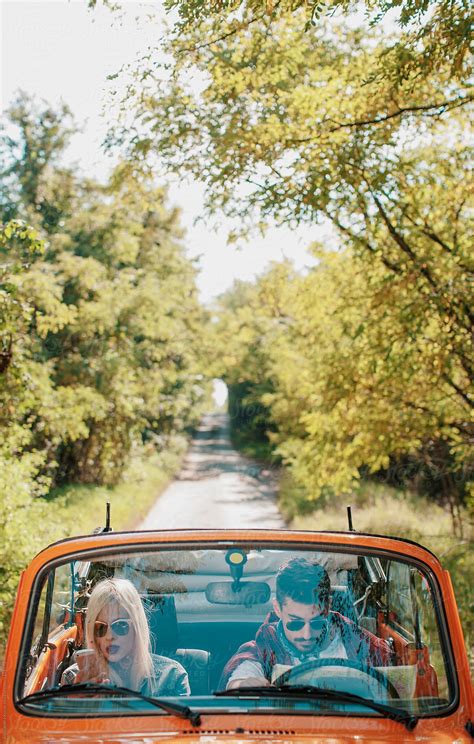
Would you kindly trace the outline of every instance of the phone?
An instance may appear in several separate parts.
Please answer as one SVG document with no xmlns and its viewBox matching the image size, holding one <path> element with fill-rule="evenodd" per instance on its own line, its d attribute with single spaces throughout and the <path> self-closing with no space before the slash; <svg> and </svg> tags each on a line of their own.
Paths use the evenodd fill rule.
<svg viewBox="0 0 474 744">
<path fill-rule="evenodd" d="M 75 655 L 76 657 L 76 661 L 78 665 L 81 670 L 85 669 L 96 655 L 96 651 L 90 647 L 85 649 L 81 649 L 77 651 Z"/>
</svg>

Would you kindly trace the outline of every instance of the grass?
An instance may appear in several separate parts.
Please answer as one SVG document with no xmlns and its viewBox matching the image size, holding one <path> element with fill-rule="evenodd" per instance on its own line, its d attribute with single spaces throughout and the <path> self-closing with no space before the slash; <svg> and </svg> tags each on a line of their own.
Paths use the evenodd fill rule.
<svg viewBox="0 0 474 744">
<path fill-rule="evenodd" d="M 325 496 L 319 509 L 313 501 L 311 512 L 307 512 L 312 502 L 304 501 L 302 489 L 296 486 L 288 473 L 284 473 L 281 483 L 280 506 L 291 527 L 295 529 L 314 530 L 348 530 L 346 505 L 351 503 L 354 528 L 361 532 L 396 536 L 416 541 L 434 552 L 440 560 L 444 568 L 450 572 L 453 583 L 471 665 L 474 671 L 474 607 L 472 589 L 474 585 L 474 562 L 471 557 L 473 545 L 472 537 L 469 533 L 469 517 L 465 514 L 465 537 L 461 539 L 453 534 L 450 514 L 439 506 L 424 498 L 409 492 L 399 491 L 389 486 L 374 482 L 363 482 L 359 489 L 343 499 Z M 298 508 L 302 501 L 307 513 L 297 514 Z"/>
<path fill-rule="evenodd" d="M 95 528 L 104 526 L 107 500 L 111 505 L 111 526 L 116 531 L 136 529 L 144 518 L 156 500 L 179 469 L 187 446 L 186 438 L 176 437 L 165 452 L 135 457 L 120 484 L 110 487 L 91 485 L 68 485 L 53 491 L 47 497 L 52 503 L 53 508 L 58 511 L 66 536 L 92 533 Z"/>
<path fill-rule="evenodd" d="M 22 557 L 22 564 L 13 570 L 11 577 L 12 581 L 11 589 L 4 587 L 0 603 L 0 671 L 3 665 L 4 648 L 16 594 L 16 582 L 24 563 L 28 562 L 38 550 L 53 542 L 70 536 L 90 534 L 94 529 L 105 526 L 106 502 L 111 501 L 111 526 L 116 531 L 136 529 L 156 500 L 178 471 L 187 448 L 187 439 L 183 436 L 175 436 L 168 444 L 166 451 L 161 452 L 137 453 L 120 484 L 113 487 L 90 485 L 70 485 L 53 490 L 40 501 L 46 502 L 47 520 L 29 528 L 35 530 L 34 535 L 29 543 L 29 548 Z"/>
</svg>

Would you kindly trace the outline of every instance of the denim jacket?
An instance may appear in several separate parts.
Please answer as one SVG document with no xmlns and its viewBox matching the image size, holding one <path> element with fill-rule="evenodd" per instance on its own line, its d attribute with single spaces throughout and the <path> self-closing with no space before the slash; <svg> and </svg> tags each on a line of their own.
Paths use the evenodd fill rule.
<svg viewBox="0 0 474 744">
<path fill-rule="evenodd" d="M 153 668 L 153 672 L 152 676 L 144 679 L 139 689 L 140 693 L 150 696 L 181 696 L 190 694 L 190 687 L 187 673 L 182 665 L 175 660 L 160 655 L 152 654 Z M 61 680 L 61 684 L 74 684 L 79 668 L 77 664 L 73 664 L 64 671 Z"/>
</svg>

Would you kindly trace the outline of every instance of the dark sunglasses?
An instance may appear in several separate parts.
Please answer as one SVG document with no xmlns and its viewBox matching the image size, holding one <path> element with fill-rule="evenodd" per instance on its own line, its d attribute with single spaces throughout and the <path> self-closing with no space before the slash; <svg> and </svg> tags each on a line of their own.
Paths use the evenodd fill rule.
<svg viewBox="0 0 474 744">
<path fill-rule="evenodd" d="M 313 631 L 321 631 L 326 627 L 327 623 L 327 617 L 316 617 L 309 621 L 309 625 Z M 306 624 L 306 622 L 302 620 L 295 620 L 297 619 L 288 621 L 285 625 L 287 630 L 292 631 L 299 631 L 303 629 Z"/>
<path fill-rule="evenodd" d="M 110 626 L 114 635 L 119 636 L 125 636 L 129 633 L 132 621 L 129 619 L 119 619 L 109 624 L 105 622 L 100 621 L 96 621 L 94 625 L 94 632 L 95 636 L 100 638 L 104 637 L 107 633 L 108 628 L 110 624 Z"/>
</svg>

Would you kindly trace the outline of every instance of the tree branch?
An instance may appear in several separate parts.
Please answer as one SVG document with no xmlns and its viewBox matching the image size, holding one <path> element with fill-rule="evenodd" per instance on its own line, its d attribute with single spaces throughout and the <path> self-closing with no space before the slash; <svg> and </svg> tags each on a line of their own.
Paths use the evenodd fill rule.
<svg viewBox="0 0 474 744">
<path fill-rule="evenodd" d="M 250 26 L 250 25 L 267 17 L 267 13 L 265 12 L 250 19 L 246 23 L 239 22 L 235 27 L 235 28 L 219 37 L 207 42 L 190 47 L 182 48 L 176 54 L 180 55 L 187 52 L 195 52 L 205 48 L 208 48 L 234 35 L 239 31 Z M 280 0 L 277 1 L 274 10 L 276 10 L 280 4 Z"/>
<path fill-rule="evenodd" d="M 393 225 L 390 220 L 377 196 L 371 191 L 369 186 L 370 192 L 380 214 L 390 234 L 401 249 L 412 261 L 420 273 L 426 280 L 436 293 L 439 294 L 439 285 L 434 279 L 426 264 L 419 261 L 413 251 Z M 463 300 L 457 304 L 465 314 L 469 322 L 469 329 L 474 323 L 474 314 L 468 305 Z M 444 311 L 450 314 L 458 322 L 462 322 L 452 305 L 447 307 L 445 303 L 441 303 Z"/>
<path fill-rule="evenodd" d="M 436 282 L 432 278 L 431 274 L 426 265 L 419 265 L 419 262 L 416 256 L 404 239 L 395 228 L 389 218 L 377 196 L 371 190 L 370 192 L 377 208 L 390 234 L 401 249 L 414 263 L 433 289 L 437 288 Z"/>
<path fill-rule="evenodd" d="M 445 380 L 456 392 L 464 401 L 470 408 L 474 408 L 474 402 L 467 393 L 464 392 L 447 374 L 443 375 Z"/>
<path fill-rule="evenodd" d="M 474 100 L 474 96 L 469 96 L 465 98 L 459 98 L 449 101 L 445 101 L 441 103 L 416 106 L 401 107 L 396 111 L 390 114 L 370 119 L 363 119 L 345 123 L 337 123 L 337 125 L 329 129 L 328 133 L 333 133 L 342 129 L 376 125 L 397 117 L 401 116 L 406 113 L 428 112 L 440 109 L 437 113 L 439 115 L 458 107 L 465 105 Z M 316 137 L 312 136 L 304 138 L 292 138 L 285 140 L 285 144 L 298 144 L 313 141 Z"/>
</svg>

